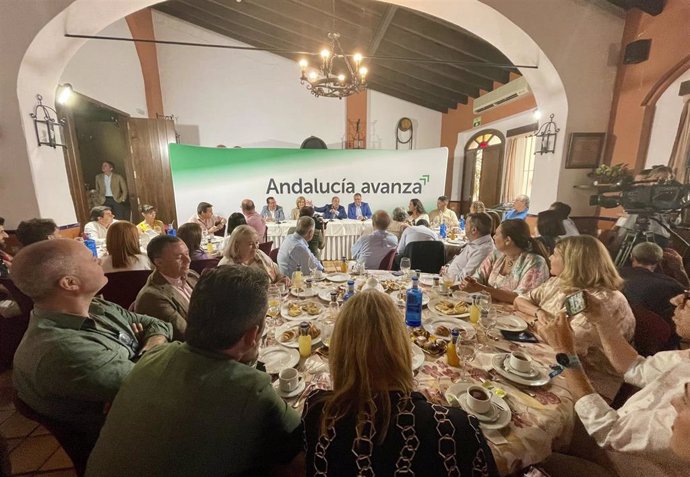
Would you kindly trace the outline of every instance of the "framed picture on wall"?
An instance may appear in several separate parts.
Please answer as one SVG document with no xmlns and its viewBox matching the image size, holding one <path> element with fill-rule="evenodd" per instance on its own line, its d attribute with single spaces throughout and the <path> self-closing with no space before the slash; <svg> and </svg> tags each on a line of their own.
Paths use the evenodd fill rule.
<svg viewBox="0 0 690 477">
<path fill-rule="evenodd" d="M 606 133 L 571 133 L 565 168 L 568 169 L 592 169 L 598 166 L 604 148 L 606 137 Z"/>
</svg>

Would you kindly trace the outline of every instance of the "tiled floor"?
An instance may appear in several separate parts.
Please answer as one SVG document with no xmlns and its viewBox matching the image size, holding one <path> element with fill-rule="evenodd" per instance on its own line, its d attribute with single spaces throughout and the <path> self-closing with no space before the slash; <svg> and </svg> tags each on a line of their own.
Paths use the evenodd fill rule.
<svg viewBox="0 0 690 477">
<path fill-rule="evenodd" d="M 7 440 L 9 455 L 13 476 L 30 476 L 39 475 L 43 477 L 76 477 L 71 461 L 54 438 L 46 429 L 16 412 L 12 403 L 12 391 L 11 370 L 0 374 L 0 434 Z"/>
</svg>

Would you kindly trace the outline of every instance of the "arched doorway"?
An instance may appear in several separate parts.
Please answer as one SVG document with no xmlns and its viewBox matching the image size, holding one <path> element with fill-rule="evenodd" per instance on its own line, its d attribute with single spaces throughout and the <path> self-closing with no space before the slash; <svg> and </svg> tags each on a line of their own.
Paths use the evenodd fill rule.
<svg viewBox="0 0 690 477">
<path fill-rule="evenodd" d="M 482 130 L 469 140 L 465 146 L 463 178 L 461 196 L 462 200 L 461 207 L 463 213 L 467 213 L 472 202 L 477 200 L 481 201 L 488 207 L 492 207 L 500 202 L 503 171 L 504 146 L 505 140 L 503 134 L 496 130 Z"/>
</svg>

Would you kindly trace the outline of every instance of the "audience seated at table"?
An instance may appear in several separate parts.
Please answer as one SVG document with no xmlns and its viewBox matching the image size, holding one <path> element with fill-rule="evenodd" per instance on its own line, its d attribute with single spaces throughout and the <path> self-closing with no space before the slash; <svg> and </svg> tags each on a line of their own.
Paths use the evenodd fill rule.
<svg viewBox="0 0 690 477">
<path fill-rule="evenodd" d="M 344 207 L 340 204 L 340 200 L 338 196 L 333 196 L 331 204 L 327 204 L 322 207 L 314 207 L 315 212 L 322 213 L 324 218 L 332 220 L 335 219 L 347 219 L 347 214 Z"/>
<path fill-rule="evenodd" d="M 147 254 L 151 263 L 155 267 L 154 271 L 147 280 L 146 284 L 137 295 L 134 305 L 135 312 L 152 316 L 172 325 L 174 339 L 183 340 L 185 335 L 187 315 L 191 293 L 197 282 L 199 277 L 197 273 L 188 268 L 191 262 L 187 245 L 179 238 L 166 235 L 162 235 L 152 238 L 147 247 Z"/>
<path fill-rule="evenodd" d="M 529 202 L 530 200 L 528 196 L 523 194 L 516 196 L 512 204 L 512 208 L 505 212 L 502 220 L 519 219 L 526 219 L 529 209 Z"/>
<path fill-rule="evenodd" d="M 308 243 L 309 249 L 316 258 L 321 262 L 321 253 L 326 244 L 325 238 L 326 230 L 326 225 L 322 217 L 314 215 L 314 208 L 311 206 L 306 206 L 301 209 L 299 217 L 311 217 L 315 223 L 315 228 L 314 235 Z M 287 232 L 288 235 L 293 234 L 297 227 L 290 227 Z"/>
<path fill-rule="evenodd" d="M 182 225 L 181 225 L 177 231 L 177 237 L 181 239 L 188 247 L 190 259 L 191 261 L 204 260 L 210 258 L 205 251 L 201 248 L 202 234 L 201 226 L 195 223 L 187 223 Z"/>
<path fill-rule="evenodd" d="M 534 318 L 534 326 L 538 333 L 543 325 L 553 319 L 564 307 L 566 297 L 576 291 L 583 290 L 606 301 L 609 312 L 607 319 L 625 340 L 632 341 L 635 329 L 635 318 L 623 294 L 619 290 L 623 287 L 623 282 L 607 250 L 599 240 L 590 236 L 567 237 L 557 243 L 551 259 L 551 274 L 555 276 L 542 285 L 531 290 L 526 290 L 514 303 L 516 309 Z M 570 322 L 576 337 L 576 350 L 598 393 L 610 401 L 614 399 L 622 383 L 622 373 L 616 371 L 604 352 L 598 330 L 589 320 L 590 312 L 586 311 L 573 317 Z"/>
<path fill-rule="evenodd" d="M 456 255 L 448 267 L 446 273 L 456 280 L 462 281 L 465 277 L 473 275 L 477 269 L 489 254 L 495 250 L 494 242 L 491 236 L 492 226 L 492 218 L 485 213 L 472 213 L 468 215 L 466 225 L 466 237 L 468 242 L 458 255 Z"/>
<path fill-rule="evenodd" d="M 266 222 L 280 222 L 285 221 L 285 217 L 283 209 L 281 206 L 277 205 L 276 199 L 273 197 L 269 197 L 266 199 L 267 205 L 263 206 L 262 210 L 261 215 Z"/>
<path fill-rule="evenodd" d="M 17 239 L 23 247 L 34 243 L 45 240 L 49 240 L 59 238 L 60 234 L 59 228 L 52 219 L 47 219 L 36 218 L 24 221 L 21 221 L 17 227 L 16 234 Z"/>
<path fill-rule="evenodd" d="M 90 220 L 84 227 L 84 233 L 89 239 L 96 240 L 106 240 L 107 231 L 111 224 L 117 222 L 110 208 L 106 206 L 96 206 L 90 210 Z"/>
<path fill-rule="evenodd" d="M 280 247 L 277 259 L 278 265 L 281 273 L 290 278 L 294 272 L 299 269 L 305 274 L 310 273 L 310 267 L 323 271 L 323 267 L 316 257 L 309 249 L 309 241 L 313 238 L 315 230 L 315 221 L 312 217 L 303 216 L 298 219 L 295 232 L 286 237 Z"/>
<path fill-rule="evenodd" d="M 470 214 L 474 213 L 485 212 L 487 210 L 484 203 L 481 201 L 475 201 L 471 203 L 470 208 Z"/>
<path fill-rule="evenodd" d="M 631 266 L 622 268 L 619 272 L 624 280 L 623 293 L 630 304 L 642 304 L 647 309 L 657 314 L 669 323 L 675 329 L 672 319 L 675 308 L 669 300 L 684 291 L 684 287 L 677 281 L 664 273 L 659 273 L 657 269 L 663 258 L 664 252 L 661 247 L 652 242 L 643 242 L 636 245 L 631 251 Z"/>
<path fill-rule="evenodd" d="M 348 209 L 347 216 L 350 219 L 361 220 L 370 219 L 372 216 L 372 212 L 368 204 L 362 201 L 362 197 L 360 193 L 356 193 L 353 198 L 354 201 L 348 205 Z"/>
<path fill-rule="evenodd" d="M 556 212 L 562 221 L 565 232 L 564 236 L 576 236 L 580 235 L 576 225 L 573 220 L 569 218 L 571 211 L 571 207 L 563 202 L 555 202 L 551 204 L 550 209 Z"/>
<path fill-rule="evenodd" d="M 296 207 L 292 209 L 291 214 L 291 220 L 297 220 L 300 216 L 300 210 L 307 205 L 306 198 L 302 196 L 298 196 L 296 200 Z"/>
<path fill-rule="evenodd" d="M 437 200 L 437 209 L 430 212 L 429 217 L 430 218 L 429 222 L 434 226 L 440 226 L 443 222 L 449 227 L 457 227 L 459 223 L 458 217 L 454 211 L 448 208 L 448 204 L 449 200 L 447 196 L 440 196 Z"/>
<path fill-rule="evenodd" d="M 227 236 L 230 236 L 236 227 L 247 224 L 245 217 L 242 213 L 236 212 L 230 215 L 227 222 L 227 230 L 226 232 Z"/>
<path fill-rule="evenodd" d="M 320 475 L 317 471 L 326 469 L 329 476 L 361 476 L 361 466 L 370 462 L 371 472 L 366 475 L 396 475 L 404 470 L 406 475 L 431 476 L 498 476 L 496 464 L 476 418 L 455 407 L 450 408 L 429 403 L 421 393 L 415 391 L 416 385 L 413 378 L 409 337 L 396 304 L 382 292 L 368 290 L 356 294 L 346 302 L 339 314 L 330 342 L 329 361 L 332 391 L 317 391 L 310 394 L 304 407 L 303 415 L 307 476 Z"/>
<path fill-rule="evenodd" d="M 400 240 L 403 230 L 409 225 L 407 222 L 408 215 L 404 209 L 400 207 L 396 207 L 392 212 L 391 221 L 387 230 L 391 233 L 395 235 L 398 240 Z"/>
<path fill-rule="evenodd" d="M 387 212 L 380 210 L 373 215 L 372 222 L 374 231 L 370 234 L 361 236 L 353 245 L 351 251 L 352 258 L 358 261 L 363 260 L 367 269 L 378 269 L 384 257 L 392 250 L 396 249 L 398 242 L 397 236 L 387 231 L 391 219 Z"/>
<path fill-rule="evenodd" d="M 107 255 L 102 258 L 101 263 L 104 272 L 107 273 L 128 271 L 135 270 L 150 270 L 151 266 L 148 257 L 141 253 L 138 230 L 134 224 L 126 221 L 118 221 L 109 227 L 106 238 L 106 245 Z"/>
<path fill-rule="evenodd" d="M 264 218 L 256 211 L 254 202 L 249 199 L 244 199 L 241 204 L 241 209 L 248 225 L 254 228 L 259 238 L 260 243 L 264 243 L 266 240 L 267 227 Z"/>
<path fill-rule="evenodd" d="M 506 220 L 497 228 L 494 236 L 495 250 L 487 256 L 473 276 L 465 278 L 460 288 L 468 292 L 484 291 L 490 293 L 494 300 L 502 302 L 512 303 L 517 296 L 533 289 L 545 282 L 549 277 L 549 268 L 547 260 L 547 253 L 540 242 L 531 237 L 529 227 L 525 221 L 518 219 Z"/>
<path fill-rule="evenodd" d="M 578 364 L 576 356 L 578 345 L 577 331 L 573 332 L 565 314 L 561 313 L 542 328 L 542 334 L 557 353 L 569 356 L 570 365 L 562 372 L 575 401 L 575 410 L 586 430 L 595 440 L 598 445 L 608 450 L 607 456 L 620 476 L 655 476 L 674 477 L 687 476 L 690 453 L 690 350 L 660 352 L 648 358 L 640 357 L 620 332 L 619 326 L 609 318 L 617 312 L 615 302 L 587 292 L 589 326 L 596 328 L 606 356 L 617 372 L 625 377 L 625 381 L 642 389 L 631 397 L 617 410 L 612 409 L 591 384 L 590 371 Z M 673 299 L 676 309 L 674 318 L 679 335 L 690 338 L 690 305 L 683 294 Z"/>
<path fill-rule="evenodd" d="M 213 205 L 207 202 L 200 202 L 197 207 L 197 213 L 191 217 L 187 222 L 200 224 L 203 234 L 214 234 L 222 230 L 226 223 L 226 219 L 220 216 L 214 216 Z"/>
<path fill-rule="evenodd" d="M 140 211 L 144 219 L 137 226 L 138 230 L 143 234 L 148 232 L 160 234 L 165 233 L 166 229 L 165 224 L 160 220 L 156 220 L 157 210 L 155 206 L 147 204 L 145 204 L 140 207 Z"/>
<path fill-rule="evenodd" d="M 234 264 L 257 268 L 265 272 L 268 276 L 271 283 L 283 282 L 289 285 L 290 281 L 279 269 L 277 264 L 272 261 L 270 257 L 263 252 L 258 247 L 258 236 L 255 230 L 249 225 L 239 225 L 233 232 L 227 241 L 223 254 L 223 258 L 220 260 L 219 265 Z"/>
<path fill-rule="evenodd" d="M 397 247 L 397 253 L 402 254 L 405 250 L 406 246 L 411 243 L 421 241 L 438 241 L 439 239 L 438 235 L 429 228 L 429 223 L 423 219 L 418 219 L 416 222 L 417 225 L 411 225 L 405 228 L 405 229 L 402 233 L 400 240 Z"/>
<path fill-rule="evenodd" d="M 430 220 L 421 201 L 418 199 L 414 198 L 409 201 L 408 207 L 408 216 L 406 220 L 408 224 L 413 225 L 417 225 L 417 220 L 425 220 L 429 225 Z"/>
<path fill-rule="evenodd" d="M 547 210 L 538 213 L 537 218 L 537 230 L 539 234 L 537 238 L 544 246 L 549 254 L 552 254 L 557 241 L 561 237 L 566 235 L 562 220 L 555 210 Z"/>
<path fill-rule="evenodd" d="M 74 437 L 94 444 L 105 415 L 105 411 L 134 365 L 134 360 L 147 350 L 168 340 L 172 336 L 170 325 L 152 317 L 129 312 L 117 305 L 93 297 L 108 282 L 97 260 L 83 243 L 65 238 L 35 243 L 23 248 L 14 259 L 11 274 L 12 279 L 19 289 L 33 300 L 35 304 L 27 331 L 15 354 L 13 377 L 18 396 L 36 412 L 73 430 Z"/>
<path fill-rule="evenodd" d="M 269 375 L 255 368 L 267 307 L 267 275 L 252 267 L 220 266 L 204 273 L 192 295 L 189 310 L 186 343 L 174 342 L 148 352 L 135 367 L 114 401 L 88 464 L 87 476 L 99 477 L 148 476 L 267 476 L 271 468 L 275 475 L 304 475 L 302 461 L 296 458 L 292 467 L 275 469 L 277 465 L 290 463 L 300 452 L 303 444 L 299 415 L 276 394 Z"/>
</svg>

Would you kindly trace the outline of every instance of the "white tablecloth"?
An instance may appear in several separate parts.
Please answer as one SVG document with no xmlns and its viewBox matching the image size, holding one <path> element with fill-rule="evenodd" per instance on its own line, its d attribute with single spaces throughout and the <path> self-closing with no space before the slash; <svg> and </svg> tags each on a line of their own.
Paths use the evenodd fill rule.
<svg viewBox="0 0 690 477">
<path fill-rule="evenodd" d="M 339 260 L 344 256 L 349 259 L 351 256 L 351 247 L 360 236 L 371 233 L 373 229 L 371 220 L 363 221 L 344 219 L 346 220 L 338 220 L 328 221 L 325 233 L 325 239 L 326 243 L 325 248 L 322 253 L 322 260 Z M 269 241 L 273 241 L 273 248 L 279 248 L 287 234 L 289 229 L 296 226 L 296 221 L 287 221 L 279 224 L 271 223 L 267 224 L 268 230 L 267 235 Z"/>
</svg>

